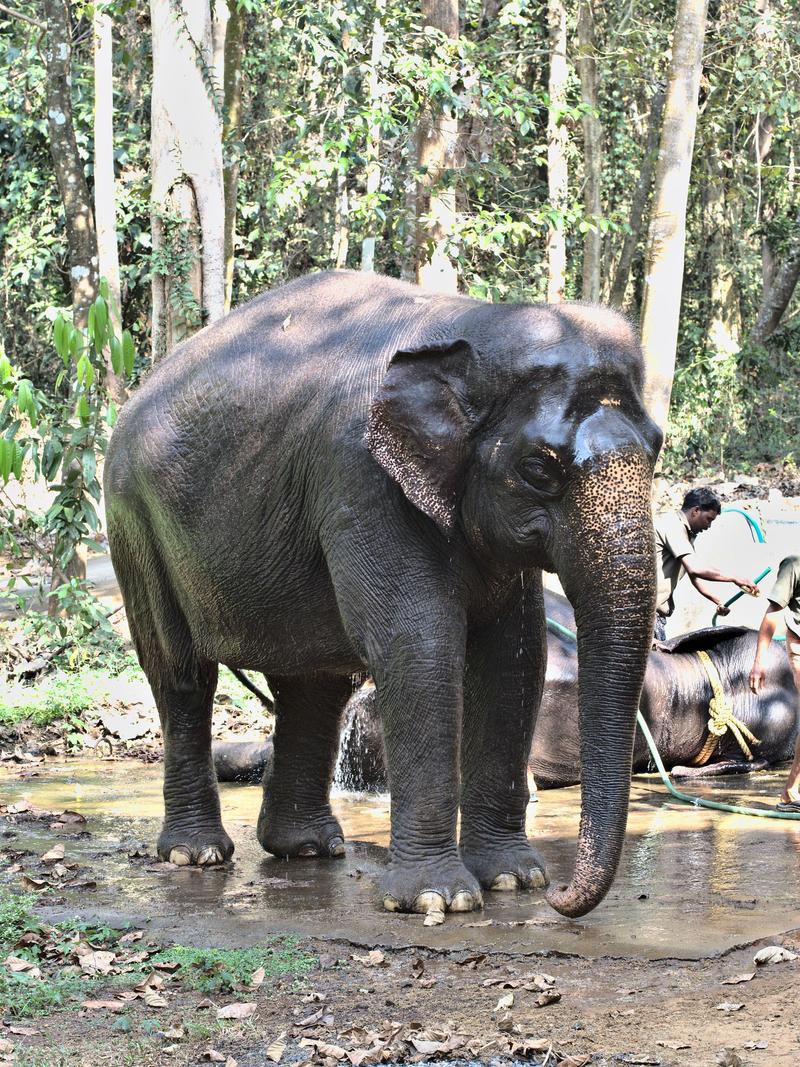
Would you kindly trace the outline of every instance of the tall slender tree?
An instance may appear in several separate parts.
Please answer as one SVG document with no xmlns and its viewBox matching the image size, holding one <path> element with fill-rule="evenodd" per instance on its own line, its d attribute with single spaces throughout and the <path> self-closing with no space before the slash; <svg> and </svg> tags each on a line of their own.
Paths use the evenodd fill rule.
<svg viewBox="0 0 800 1067">
<path fill-rule="evenodd" d="M 645 402 L 652 418 L 662 429 L 666 428 L 675 365 L 684 267 L 686 231 L 686 210 L 698 109 L 698 101 L 708 0 L 678 0 L 660 146 L 645 265 L 641 329 L 646 368 Z"/>
<path fill-rule="evenodd" d="M 550 223 L 547 236 L 547 256 L 548 270 L 547 299 L 551 302 L 563 301 L 565 297 L 566 275 L 566 237 L 563 220 L 568 198 L 567 130 L 561 119 L 566 108 L 568 78 L 566 8 L 564 0 L 548 0 L 549 56 L 547 144 L 548 190 L 550 207 L 558 217 Z"/>
<path fill-rule="evenodd" d="M 443 292 L 456 292 L 458 280 L 456 267 L 446 248 L 456 229 L 456 194 L 454 181 L 448 174 L 453 172 L 458 138 L 458 119 L 440 109 L 426 111 L 418 125 L 417 162 L 421 178 L 416 198 L 416 209 L 419 222 L 417 238 L 417 282 L 426 288 Z M 423 19 L 426 25 L 440 31 L 452 40 L 458 39 L 460 31 L 458 0 L 422 0 Z"/>
<path fill-rule="evenodd" d="M 365 271 L 375 271 L 376 224 L 377 216 L 374 202 L 379 192 L 381 175 L 380 160 L 381 125 L 375 116 L 380 105 L 381 87 L 380 67 L 383 57 L 385 38 L 384 20 L 387 0 L 376 0 L 375 15 L 373 22 L 368 88 L 368 98 L 372 116 L 367 142 L 366 188 L 370 221 L 369 230 L 362 242 L 361 269 Z"/>
<path fill-rule="evenodd" d="M 151 0 L 153 71 L 151 142 L 152 165 L 153 295 L 152 347 L 154 360 L 162 359 L 181 339 L 207 321 L 214 321 L 225 312 L 225 218 L 222 155 L 222 132 L 221 73 L 214 65 L 214 29 L 210 0 Z"/>
<path fill-rule="evenodd" d="M 584 210 L 588 227 L 584 235 L 582 282 L 582 298 L 596 303 L 600 298 L 602 255 L 602 230 L 600 226 L 602 211 L 601 195 L 603 160 L 603 129 L 598 114 L 598 75 L 596 57 L 597 50 L 593 10 L 589 0 L 583 0 L 578 6 L 578 48 L 577 64 L 581 87 L 581 98 L 587 109 L 581 117 L 584 151 Z"/>
</svg>

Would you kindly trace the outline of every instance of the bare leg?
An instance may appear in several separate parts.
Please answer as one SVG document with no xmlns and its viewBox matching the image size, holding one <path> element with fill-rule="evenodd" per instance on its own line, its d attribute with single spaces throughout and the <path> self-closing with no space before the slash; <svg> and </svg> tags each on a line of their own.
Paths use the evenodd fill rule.
<svg viewBox="0 0 800 1067">
<path fill-rule="evenodd" d="M 344 855 L 343 830 L 330 809 L 329 794 L 338 748 L 341 713 L 353 690 L 348 676 L 315 675 L 306 677 L 270 678 L 270 688 L 276 698 L 276 725 L 274 737 L 274 759 L 266 768 L 263 781 L 264 795 L 257 828 L 258 840 L 266 851 L 279 856 L 301 856 L 336 857 Z"/>
<path fill-rule="evenodd" d="M 781 803 L 800 803 L 800 733 L 798 733 L 793 761 L 788 777 L 781 795 Z M 786 644 L 789 661 L 794 675 L 795 684 L 799 695 L 800 693 L 800 638 L 795 637 L 787 630 Z"/>
</svg>

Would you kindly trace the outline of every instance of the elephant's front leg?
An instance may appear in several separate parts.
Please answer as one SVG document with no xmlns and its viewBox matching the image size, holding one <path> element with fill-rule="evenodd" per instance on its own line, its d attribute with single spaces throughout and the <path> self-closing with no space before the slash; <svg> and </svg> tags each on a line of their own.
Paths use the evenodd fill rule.
<svg viewBox="0 0 800 1067">
<path fill-rule="evenodd" d="M 435 622 L 425 633 L 399 634 L 392 641 L 390 655 L 374 673 L 385 744 L 391 795 L 391 835 L 388 868 L 383 885 L 384 905 L 387 909 L 428 913 L 434 911 L 468 911 L 483 905 L 479 883 L 461 861 L 456 842 L 458 798 L 458 742 L 462 703 L 464 634 L 437 634 Z"/>
<path fill-rule="evenodd" d="M 461 815 L 460 849 L 463 861 L 486 889 L 500 890 L 543 887 L 547 882 L 543 860 L 527 839 L 525 826 L 528 801 L 527 766 L 546 667 L 545 621 L 540 576 L 530 582 L 506 616 L 469 634 L 465 676 L 462 752 Z"/>
<path fill-rule="evenodd" d="M 341 826 L 331 811 L 329 795 L 338 748 L 341 714 L 353 688 L 349 677 L 322 674 L 305 677 L 270 678 L 270 687 L 275 696 L 276 723 L 273 741 L 273 758 L 266 766 L 263 781 L 263 799 L 257 826 L 257 839 L 266 851 L 281 857 L 338 857 L 344 855 L 344 838 Z"/>
</svg>

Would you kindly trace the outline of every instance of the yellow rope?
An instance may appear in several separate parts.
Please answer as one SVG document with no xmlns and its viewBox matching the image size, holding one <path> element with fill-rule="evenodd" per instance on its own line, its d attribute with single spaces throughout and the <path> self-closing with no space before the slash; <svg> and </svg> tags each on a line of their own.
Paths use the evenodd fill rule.
<svg viewBox="0 0 800 1067">
<path fill-rule="evenodd" d="M 713 696 L 709 705 L 710 717 L 707 724 L 709 736 L 700 754 L 691 761 L 693 765 L 703 765 L 709 760 L 720 738 L 730 729 L 737 741 L 747 760 L 753 760 L 753 754 L 747 742 L 753 745 L 759 745 L 760 741 L 748 728 L 745 724 L 734 715 L 732 705 L 727 701 L 720 676 L 716 667 L 707 652 L 698 650 L 697 654 L 705 670 L 713 691 Z"/>
</svg>

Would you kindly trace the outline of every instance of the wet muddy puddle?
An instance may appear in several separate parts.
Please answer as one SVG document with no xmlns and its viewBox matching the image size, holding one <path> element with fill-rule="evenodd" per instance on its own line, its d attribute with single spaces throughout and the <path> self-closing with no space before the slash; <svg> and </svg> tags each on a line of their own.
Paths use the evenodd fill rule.
<svg viewBox="0 0 800 1067">
<path fill-rule="evenodd" d="M 617 880 L 605 901 L 592 914 L 573 922 L 554 913 L 540 893 L 489 894 L 483 913 L 449 916 L 442 927 L 423 927 L 421 917 L 389 915 L 380 908 L 378 886 L 388 840 L 389 798 L 338 794 L 333 803 L 349 843 L 344 861 L 280 861 L 265 855 L 254 838 L 261 791 L 255 786 L 221 785 L 223 820 L 237 847 L 233 863 L 216 870 L 174 869 L 157 864 L 153 851 L 162 813 L 161 767 L 128 762 L 77 760 L 22 772 L 19 767 L 0 767 L 0 795 L 4 804 L 26 801 L 45 810 L 75 809 L 87 818 L 86 826 L 55 832 L 44 823 L 0 821 L 0 847 L 45 853 L 59 837 L 69 858 L 90 869 L 97 887 L 42 896 L 41 904 L 60 916 L 66 911 L 110 922 L 145 923 L 155 935 L 178 942 L 233 947 L 251 944 L 277 932 L 348 940 L 359 945 L 577 954 L 584 957 L 701 958 L 800 926 L 800 822 L 762 819 L 689 807 L 668 796 L 656 775 L 634 779 L 626 846 Z M 572 868 L 580 805 L 578 787 L 542 792 L 529 809 L 528 830 L 543 852 L 552 880 L 565 881 Z M 734 803 L 772 806 L 779 793 L 784 771 L 687 784 L 685 792 Z"/>
</svg>

